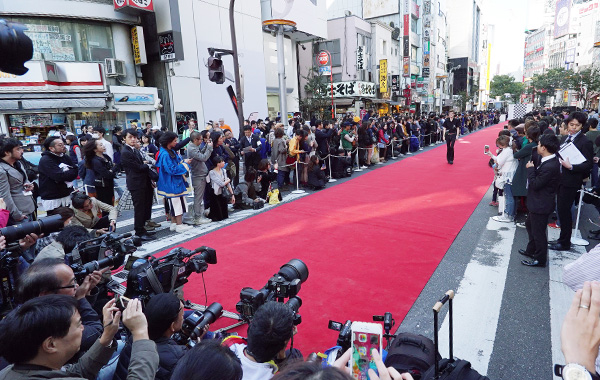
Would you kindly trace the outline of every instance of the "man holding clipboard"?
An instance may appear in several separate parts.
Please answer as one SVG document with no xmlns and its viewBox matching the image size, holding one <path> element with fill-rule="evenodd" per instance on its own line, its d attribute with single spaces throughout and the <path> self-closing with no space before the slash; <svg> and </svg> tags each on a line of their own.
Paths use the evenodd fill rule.
<svg viewBox="0 0 600 380">
<path fill-rule="evenodd" d="M 584 180 L 589 177 L 593 164 L 593 145 L 580 130 L 587 121 L 587 115 L 582 112 L 573 112 L 566 120 L 568 134 L 562 138 L 559 152 L 561 165 L 562 165 L 560 182 L 557 197 L 557 211 L 561 229 L 560 236 L 557 241 L 549 245 L 550 249 L 561 251 L 569 250 L 571 245 L 572 225 L 572 219 L 571 208 L 573 204 L 578 197 L 578 190 L 580 190 Z"/>
</svg>

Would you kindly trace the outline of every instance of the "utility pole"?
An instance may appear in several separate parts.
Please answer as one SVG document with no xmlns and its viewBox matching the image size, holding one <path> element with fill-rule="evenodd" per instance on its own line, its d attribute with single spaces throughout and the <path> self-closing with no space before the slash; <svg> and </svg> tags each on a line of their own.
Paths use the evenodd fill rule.
<svg viewBox="0 0 600 380">
<path fill-rule="evenodd" d="M 238 118 L 239 128 L 240 134 L 243 130 L 244 123 L 243 102 L 243 94 L 241 86 L 240 74 L 239 65 L 236 36 L 234 14 L 234 10 L 235 0 L 230 0 L 229 15 L 230 26 L 230 30 L 232 45 L 232 54 L 234 66 L 234 73 L 236 85 L 236 92 L 237 104 Z"/>
</svg>

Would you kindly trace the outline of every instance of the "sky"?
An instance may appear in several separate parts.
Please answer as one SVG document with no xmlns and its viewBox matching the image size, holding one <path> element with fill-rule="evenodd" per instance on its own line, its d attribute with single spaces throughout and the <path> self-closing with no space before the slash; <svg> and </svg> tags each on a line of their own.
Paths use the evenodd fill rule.
<svg viewBox="0 0 600 380">
<path fill-rule="evenodd" d="M 543 24 L 543 8 L 544 0 L 487 0 L 485 3 L 484 22 L 494 24 L 495 26 L 492 49 L 492 74 L 512 74 L 518 82 L 522 80 L 522 71 L 524 50 L 525 30 L 537 28 Z"/>
</svg>

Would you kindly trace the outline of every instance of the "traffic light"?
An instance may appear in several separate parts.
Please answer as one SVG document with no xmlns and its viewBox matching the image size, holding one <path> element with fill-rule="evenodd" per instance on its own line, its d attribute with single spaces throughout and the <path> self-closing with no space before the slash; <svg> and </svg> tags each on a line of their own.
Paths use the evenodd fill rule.
<svg viewBox="0 0 600 380">
<path fill-rule="evenodd" d="M 219 58 L 213 57 L 209 57 L 208 60 L 209 80 L 218 84 L 224 83 L 225 79 L 223 61 Z"/>
</svg>

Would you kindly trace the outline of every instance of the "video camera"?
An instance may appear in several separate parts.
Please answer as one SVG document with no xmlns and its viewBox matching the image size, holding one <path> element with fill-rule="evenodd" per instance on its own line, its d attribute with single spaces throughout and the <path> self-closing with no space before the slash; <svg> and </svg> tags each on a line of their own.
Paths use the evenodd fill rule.
<svg viewBox="0 0 600 380">
<path fill-rule="evenodd" d="M 308 278 L 309 272 L 307 267 L 304 262 L 298 259 L 292 259 L 281 267 L 278 273 L 274 274 L 263 288 L 259 290 L 247 287 L 242 289 L 240 293 L 240 300 L 236 305 L 236 309 L 242 318 L 246 321 L 251 320 L 257 309 L 266 302 L 271 301 L 283 302 L 284 298 L 289 298 L 287 303 L 294 312 L 294 323 L 297 324 L 301 323 L 301 317 L 297 313 L 303 301 L 296 295 L 300 292 L 301 285 Z"/>
<path fill-rule="evenodd" d="M 217 264 L 216 252 L 213 248 L 202 246 L 192 251 L 181 247 L 176 248 L 172 250 L 166 255 L 160 258 L 149 257 L 148 261 L 131 269 L 128 274 L 127 281 L 127 289 L 124 295 L 130 298 L 139 298 L 146 302 L 152 295 L 166 292 L 170 292 L 181 287 L 188 282 L 188 278 L 191 273 L 201 273 L 206 271 L 209 264 Z"/>
<path fill-rule="evenodd" d="M 78 243 L 74 250 L 65 256 L 66 263 L 71 267 L 75 275 L 77 282 L 82 283 L 86 276 L 94 271 L 103 269 L 109 267 L 117 268 L 123 265 L 126 255 L 131 254 L 137 250 L 137 247 L 141 246 L 141 239 L 138 237 L 132 237 L 131 233 L 123 234 L 108 234 L 103 236 Z"/>
<path fill-rule="evenodd" d="M 202 331 L 207 324 L 211 324 L 222 316 L 223 312 L 223 308 L 221 304 L 214 302 L 205 309 L 204 312 L 199 311 L 195 311 L 184 320 L 180 331 L 173 335 L 173 339 L 180 345 L 185 345 L 192 347 L 196 344 L 196 340 L 202 333 Z"/>
<path fill-rule="evenodd" d="M 331 320 L 329 322 L 328 328 L 332 330 L 339 331 L 338 337 L 336 345 L 341 347 L 342 349 L 338 352 L 339 356 L 351 347 L 351 329 L 352 321 L 348 320 L 343 324 L 340 322 L 338 322 Z"/>
<path fill-rule="evenodd" d="M 60 230 L 64 227 L 64 221 L 62 220 L 62 216 L 58 214 L 32 221 L 5 227 L 0 229 L 0 235 L 5 237 L 7 244 L 14 243 L 32 233 L 39 235 L 43 234 L 47 235 Z"/>
</svg>

